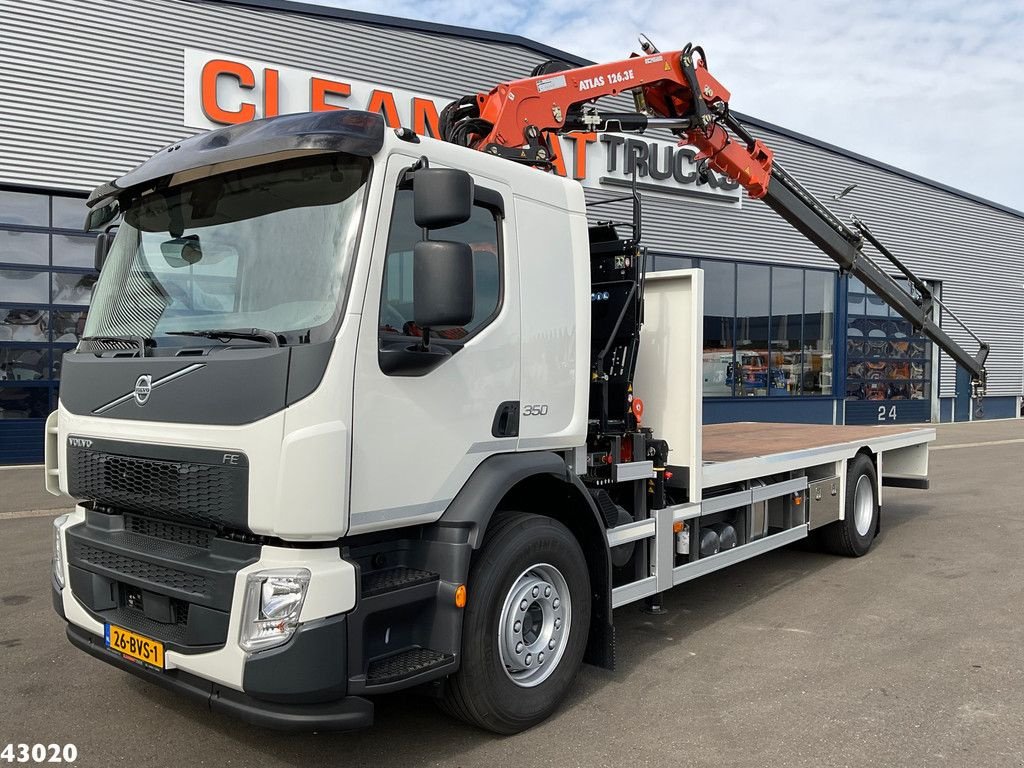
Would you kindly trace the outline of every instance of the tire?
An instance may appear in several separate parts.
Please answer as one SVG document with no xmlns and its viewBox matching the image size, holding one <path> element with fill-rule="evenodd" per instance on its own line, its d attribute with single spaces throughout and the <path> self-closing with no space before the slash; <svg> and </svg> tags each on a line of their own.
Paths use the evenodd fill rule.
<svg viewBox="0 0 1024 768">
<path fill-rule="evenodd" d="M 859 558 L 868 552 L 873 542 L 878 527 L 879 511 L 877 492 L 877 476 L 874 464 L 868 455 L 858 454 L 849 464 L 847 477 L 844 519 L 822 527 L 819 532 L 821 545 L 827 551 L 835 554 Z"/>
<path fill-rule="evenodd" d="M 448 714 L 498 734 L 514 734 L 530 728 L 550 716 L 565 695 L 581 664 L 590 624 L 590 580 L 584 555 L 574 536 L 564 525 L 550 518 L 519 512 L 504 512 L 492 519 L 483 543 L 470 568 L 467 603 L 463 619 L 461 669 L 448 679 L 441 706 Z"/>
</svg>

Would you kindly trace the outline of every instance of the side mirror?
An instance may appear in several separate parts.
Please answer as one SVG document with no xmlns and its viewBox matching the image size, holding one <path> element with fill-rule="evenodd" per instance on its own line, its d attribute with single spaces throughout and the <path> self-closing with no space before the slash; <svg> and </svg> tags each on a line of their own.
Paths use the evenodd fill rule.
<svg viewBox="0 0 1024 768">
<path fill-rule="evenodd" d="M 100 272 L 113 243 L 117 230 L 117 226 L 110 226 L 96 237 L 94 248 L 94 268 L 97 273 Z"/>
<path fill-rule="evenodd" d="M 471 322 L 474 312 L 474 275 L 472 250 L 469 244 L 449 241 L 419 241 L 414 245 L 413 264 L 414 323 L 422 329 L 463 326 Z"/>
<path fill-rule="evenodd" d="M 103 226 L 114 220 L 119 214 L 119 206 L 116 199 L 103 205 L 95 207 L 88 212 L 84 226 L 84 230 L 88 232 Z"/>
<path fill-rule="evenodd" d="M 429 229 L 437 229 L 452 226 L 466 222 L 471 218 L 474 195 L 474 183 L 472 178 L 465 170 L 422 168 L 413 173 L 413 197 L 414 219 L 417 226 Z"/>
</svg>

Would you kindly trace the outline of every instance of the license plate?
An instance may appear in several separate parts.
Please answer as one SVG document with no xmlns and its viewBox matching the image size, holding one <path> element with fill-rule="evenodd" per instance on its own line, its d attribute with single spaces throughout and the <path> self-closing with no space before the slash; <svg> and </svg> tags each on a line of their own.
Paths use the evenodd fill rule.
<svg viewBox="0 0 1024 768">
<path fill-rule="evenodd" d="M 114 625 L 106 624 L 105 629 L 105 642 L 108 647 L 124 656 L 161 669 L 164 667 L 164 647 L 162 643 Z"/>
</svg>

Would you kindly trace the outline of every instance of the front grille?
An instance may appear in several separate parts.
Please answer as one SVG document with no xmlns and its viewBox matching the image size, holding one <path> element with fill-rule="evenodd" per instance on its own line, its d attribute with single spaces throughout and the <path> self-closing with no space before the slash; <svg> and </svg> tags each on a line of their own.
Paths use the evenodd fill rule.
<svg viewBox="0 0 1024 768">
<path fill-rule="evenodd" d="M 120 554 L 92 547 L 79 541 L 70 541 L 70 558 L 73 563 L 93 566 L 115 574 L 126 576 L 173 590 L 206 597 L 210 595 L 210 584 L 204 576 L 190 573 L 128 557 Z"/>
<path fill-rule="evenodd" d="M 213 535 L 212 531 L 179 524 L 168 521 L 134 515 L 125 515 L 124 522 L 126 531 L 155 538 L 199 548 L 208 549 Z"/>
<path fill-rule="evenodd" d="M 248 467 L 212 463 L 222 459 L 223 454 L 215 451 L 162 448 L 161 453 L 187 452 L 211 457 L 211 463 L 121 454 L 77 446 L 68 445 L 68 481 L 70 494 L 78 498 L 93 500 L 125 511 L 169 516 L 178 519 L 221 527 L 247 530 L 247 501 Z M 148 446 L 138 446 L 132 453 L 145 453 Z"/>
</svg>

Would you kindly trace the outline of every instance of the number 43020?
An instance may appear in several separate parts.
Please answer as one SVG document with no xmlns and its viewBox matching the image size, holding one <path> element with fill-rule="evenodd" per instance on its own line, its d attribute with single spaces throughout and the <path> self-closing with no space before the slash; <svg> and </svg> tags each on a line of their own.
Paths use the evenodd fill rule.
<svg viewBox="0 0 1024 768">
<path fill-rule="evenodd" d="M 0 752 L 0 762 L 13 763 L 72 763 L 76 761 L 78 756 L 77 747 L 73 744 L 60 745 L 56 744 L 21 744 L 6 744 Z"/>
</svg>

